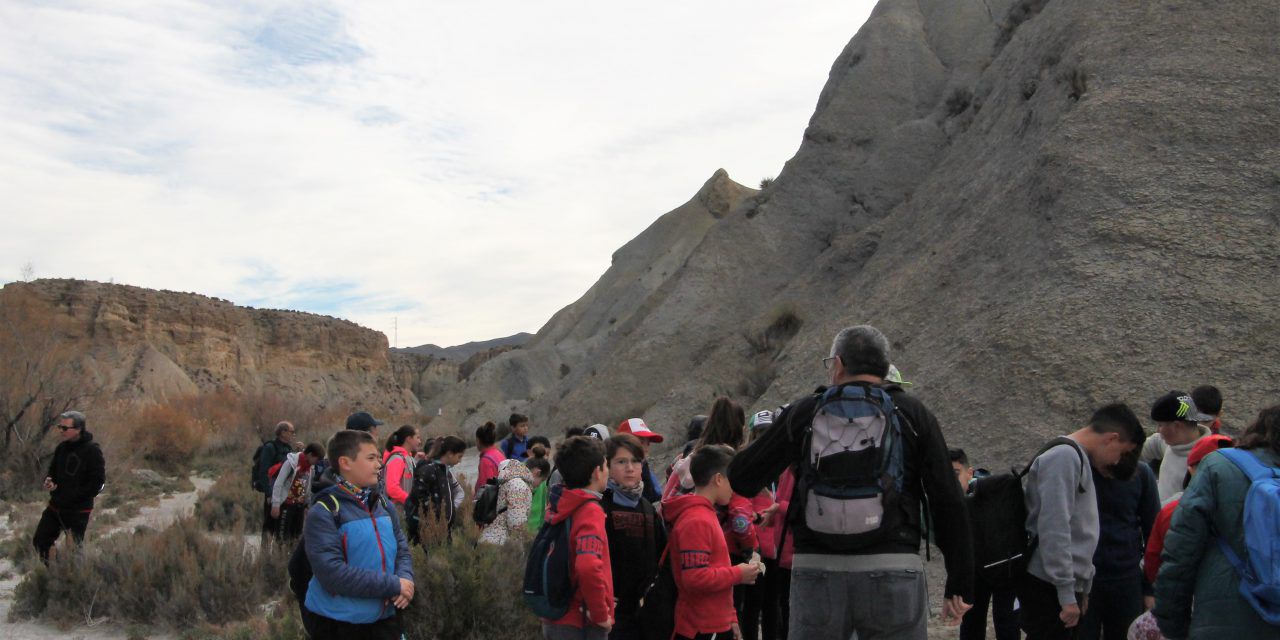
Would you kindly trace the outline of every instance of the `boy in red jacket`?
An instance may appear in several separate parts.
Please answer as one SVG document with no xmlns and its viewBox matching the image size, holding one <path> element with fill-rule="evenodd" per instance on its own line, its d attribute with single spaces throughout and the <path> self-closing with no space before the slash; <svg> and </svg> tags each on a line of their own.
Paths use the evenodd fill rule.
<svg viewBox="0 0 1280 640">
<path fill-rule="evenodd" d="M 672 497 L 664 504 L 663 515 L 673 525 L 670 544 L 673 574 L 678 590 L 675 614 L 677 639 L 700 640 L 737 637 L 740 633 L 733 601 L 733 587 L 738 584 L 753 584 L 760 573 L 760 565 L 753 563 L 731 565 L 724 535 L 714 505 L 727 505 L 733 497 L 733 491 L 725 474 L 734 453 L 732 448 L 722 445 L 708 445 L 697 450 L 690 460 L 690 471 L 695 487 L 693 494 Z"/>
<path fill-rule="evenodd" d="M 577 436 L 566 440 L 557 450 L 554 463 L 563 477 L 564 489 L 557 501 L 549 506 L 548 522 L 557 523 L 572 517 L 570 537 L 575 547 L 571 579 L 575 589 L 568 613 L 558 620 L 542 619 L 543 637 L 548 640 L 606 640 L 614 622 L 614 599 L 610 557 L 605 524 L 605 513 L 599 502 L 608 480 L 604 442 L 592 438 Z"/>
</svg>

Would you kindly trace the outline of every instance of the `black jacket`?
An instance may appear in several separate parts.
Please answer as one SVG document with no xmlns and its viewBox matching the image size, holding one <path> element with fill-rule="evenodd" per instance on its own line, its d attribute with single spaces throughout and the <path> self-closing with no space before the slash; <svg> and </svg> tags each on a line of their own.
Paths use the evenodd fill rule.
<svg viewBox="0 0 1280 640">
<path fill-rule="evenodd" d="M 659 558 L 666 546 L 666 533 L 662 519 L 657 516 L 651 503 L 642 497 L 635 508 L 619 504 L 614 499 L 612 490 L 607 488 L 600 503 L 606 514 L 606 524 L 617 613 L 624 616 L 633 614 L 638 610 L 640 598 L 657 573 Z"/>
<path fill-rule="evenodd" d="M 99 446 L 88 431 L 83 431 L 77 440 L 57 444 L 47 474 L 57 486 L 50 494 L 49 506 L 56 510 L 87 511 L 93 508 L 95 498 L 103 488 L 105 481 L 105 461 Z"/>
<path fill-rule="evenodd" d="M 974 570 L 971 532 L 963 497 L 951 466 L 946 444 L 936 419 L 923 404 L 896 385 L 886 385 L 886 390 L 909 423 L 903 424 L 904 458 L 903 526 L 914 534 L 858 549 L 855 554 L 918 553 L 923 528 L 921 503 L 926 504 L 932 517 L 932 534 L 944 555 L 947 574 L 945 593 L 947 597 L 959 595 L 972 604 Z M 729 468 L 729 476 L 733 490 L 740 495 L 756 495 L 787 468 L 800 460 L 806 431 L 810 427 L 819 395 L 825 388 L 801 398 L 784 408 L 771 428 L 736 455 Z M 790 522 L 796 553 L 823 554 L 840 553 L 826 548 L 805 526 L 802 516 Z"/>
</svg>

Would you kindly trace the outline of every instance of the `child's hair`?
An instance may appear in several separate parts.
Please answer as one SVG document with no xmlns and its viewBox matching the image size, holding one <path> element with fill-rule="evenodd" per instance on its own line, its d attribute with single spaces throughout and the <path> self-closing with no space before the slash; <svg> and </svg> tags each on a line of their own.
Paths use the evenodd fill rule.
<svg viewBox="0 0 1280 640">
<path fill-rule="evenodd" d="M 311 455 L 323 459 L 325 456 L 325 450 L 324 446 L 316 442 L 307 444 L 303 451 L 303 455 Z"/>
<path fill-rule="evenodd" d="M 339 459 L 343 457 L 354 460 L 358 454 L 363 444 L 369 444 L 376 447 L 376 442 L 373 436 L 368 431 L 348 430 L 343 430 L 336 433 L 327 443 L 328 459 L 331 467 L 336 471 L 341 471 Z"/>
<path fill-rule="evenodd" d="M 605 465 L 605 445 L 602 441 L 584 436 L 575 436 L 564 441 L 556 453 L 555 464 L 559 470 L 567 488 L 581 488 L 590 484 L 594 469 Z"/>
<path fill-rule="evenodd" d="M 696 487 L 706 487 L 718 473 L 722 474 L 727 472 L 728 467 L 734 456 L 735 452 L 732 447 L 722 444 L 714 444 L 700 447 L 694 452 L 690 461 L 690 474 Z"/>
<path fill-rule="evenodd" d="M 951 463 L 959 463 L 966 468 L 970 466 L 968 457 L 965 451 L 960 448 L 949 448 L 948 453 Z"/>
<path fill-rule="evenodd" d="M 1191 390 L 1191 397 L 1197 408 L 1203 413 L 1213 416 L 1216 416 L 1222 412 L 1223 399 L 1221 391 L 1216 387 L 1212 385 L 1202 385 Z"/>
<path fill-rule="evenodd" d="M 577 436 L 581 436 L 585 434 L 586 430 L 586 425 L 582 426 L 572 426 L 567 428 L 565 432 L 565 437 L 566 439 Z"/>
<path fill-rule="evenodd" d="M 530 444 L 528 449 L 529 459 L 539 459 L 546 460 L 548 453 L 548 447 L 544 446 L 540 443 Z"/>
<path fill-rule="evenodd" d="M 513 428 L 517 425 L 521 423 L 528 422 L 529 418 L 525 415 L 517 413 L 512 413 L 508 419 L 508 425 Z"/>
<path fill-rule="evenodd" d="M 551 470 L 551 466 L 547 459 L 544 457 L 531 457 L 526 460 L 524 464 L 532 471 L 536 471 L 541 479 L 545 480 L 549 477 Z"/>
<path fill-rule="evenodd" d="M 607 460 L 612 460 L 620 449 L 624 449 L 633 455 L 636 460 L 642 461 L 645 457 L 643 447 L 641 443 L 637 437 L 631 434 L 623 433 L 619 433 L 611 438 L 606 444 L 606 456 Z"/>
<path fill-rule="evenodd" d="M 548 437 L 541 435 L 534 435 L 528 437 L 528 446 L 531 450 L 536 445 L 540 445 L 544 448 L 544 452 L 549 452 L 551 449 L 551 443 Z"/>
<path fill-rule="evenodd" d="M 486 448 L 495 444 L 497 440 L 496 426 L 491 420 L 476 429 L 475 435 L 478 448 Z"/>
<path fill-rule="evenodd" d="M 396 447 L 400 446 L 402 447 L 407 439 L 417 434 L 417 428 L 411 425 L 404 425 L 400 427 L 388 437 L 385 447 L 385 451 L 389 451 Z"/>
<path fill-rule="evenodd" d="M 446 435 L 448 436 L 439 437 L 434 440 L 427 455 L 429 459 L 437 460 L 445 455 L 449 454 L 460 453 L 466 450 L 467 446 L 465 441 L 460 437 L 453 435 Z"/>
<path fill-rule="evenodd" d="M 701 448 L 709 445 L 724 444 L 736 449 L 743 445 L 745 421 L 745 413 L 742 407 L 727 397 L 716 398 L 698 443 L 694 448 Z"/>
</svg>

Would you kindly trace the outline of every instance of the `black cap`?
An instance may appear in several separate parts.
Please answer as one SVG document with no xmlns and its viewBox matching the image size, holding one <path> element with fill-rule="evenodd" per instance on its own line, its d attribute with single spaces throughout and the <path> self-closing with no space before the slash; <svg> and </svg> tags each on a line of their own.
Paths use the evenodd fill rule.
<svg viewBox="0 0 1280 640">
<path fill-rule="evenodd" d="M 350 414 L 346 421 L 346 429 L 350 430 L 369 431 L 374 427 L 385 424 L 384 422 L 376 419 L 369 413 L 364 411 L 360 411 Z"/>
<path fill-rule="evenodd" d="M 1155 401 L 1151 410 L 1151 420 L 1158 422 L 1171 422 L 1175 421 L 1194 422 L 1202 422 L 1214 420 L 1212 416 L 1205 415 L 1199 411 L 1191 396 L 1184 392 L 1175 390 L 1165 394 Z"/>
</svg>

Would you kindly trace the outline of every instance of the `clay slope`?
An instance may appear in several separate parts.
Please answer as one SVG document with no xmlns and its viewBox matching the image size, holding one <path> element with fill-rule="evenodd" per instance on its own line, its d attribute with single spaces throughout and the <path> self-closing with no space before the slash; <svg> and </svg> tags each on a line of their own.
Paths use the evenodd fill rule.
<svg viewBox="0 0 1280 640">
<path fill-rule="evenodd" d="M 419 410 L 417 399 L 399 383 L 389 360 L 387 340 L 383 334 L 340 319 L 304 313 L 238 307 L 226 301 L 199 295 L 75 280 L 40 280 L 29 283 L 10 283 L 0 290 L 0 311 L 5 311 L 6 325 L 1 329 L 25 336 L 28 343 L 44 341 L 66 354 L 85 387 L 107 398 L 155 400 L 225 388 L 238 392 L 277 394 L 322 408 L 369 407 L 377 411 L 399 413 Z"/>
<path fill-rule="evenodd" d="M 821 359 L 838 327 L 867 321 L 882 328 L 894 342 L 894 358 L 941 417 L 950 442 L 982 450 L 983 464 L 1017 460 L 1044 437 L 1079 424 L 1098 403 L 1120 398 L 1144 409 L 1164 389 L 1211 382 L 1225 389 L 1230 420 L 1245 422 L 1262 404 L 1280 401 L 1280 179 L 1277 14 L 1269 1 L 1132 3 L 1101 0 L 884 0 L 836 60 L 798 152 L 768 189 L 732 205 L 678 261 L 652 248 L 620 278 L 618 262 L 587 295 L 554 317 L 526 349 L 493 359 L 441 402 L 462 422 L 503 415 L 509 405 L 529 410 L 543 429 L 640 413 L 657 429 L 674 433 L 716 393 L 731 393 L 750 406 L 774 406 L 822 381 Z"/>
</svg>

